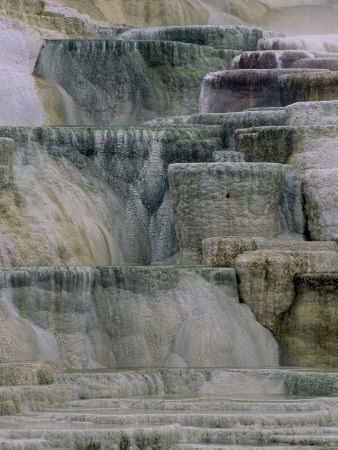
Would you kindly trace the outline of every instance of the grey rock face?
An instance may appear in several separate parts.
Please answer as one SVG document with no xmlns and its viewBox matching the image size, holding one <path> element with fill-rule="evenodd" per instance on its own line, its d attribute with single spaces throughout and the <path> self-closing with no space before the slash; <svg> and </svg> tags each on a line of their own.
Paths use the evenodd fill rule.
<svg viewBox="0 0 338 450">
<path fill-rule="evenodd" d="M 173 218 L 183 261 L 199 260 L 203 239 L 215 236 L 258 236 L 275 237 L 279 231 L 279 222 L 278 211 L 283 189 L 283 168 L 277 164 L 221 163 L 201 164 L 174 164 L 169 167 L 169 179 Z"/>
<path fill-rule="evenodd" d="M 290 74 L 285 76 L 281 76 L 278 81 L 279 85 L 281 104 L 284 106 L 299 102 L 323 101 L 338 100 L 338 74 L 334 72 L 332 73 L 314 73 Z"/>
<path fill-rule="evenodd" d="M 317 126 L 322 126 L 337 125 L 338 105 L 338 101 L 326 101 L 322 102 L 300 102 L 296 104 L 290 105 L 286 108 L 287 119 L 286 121 L 289 126 L 313 126 L 314 124 Z"/>
<path fill-rule="evenodd" d="M 24 265 L 103 265 L 118 264 L 122 262 L 147 264 L 167 260 L 177 251 L 176 237 L 170 215 L 167 169 L 171 162 L 211 161 L 213 152 L 221 148 L 222 127 L 202 125 L 185 128 L 75 128 L 29 128 L 0 127 L 0 135 L 14 138 L 17 144 L 14 170 L 14 181 L 22 202 L 17 213 L 25 214 L 21 221 L 11 219 L 13 223 L 9 229 L 2 227 L 3 239 L 13 239 Z"/>
<path fill-rule="evenodd" d="M 313 56 L 311 53 L 297 50 L 285 50 L 281 51 L 271 50 L 266 50 L 264 51 L 259 51 L 243 52 L 240 56 L 235 58 L 232 65 L 234 69 L 267 69 L 288 68 L 297 67 L 297 61 L 306 59 L 308 62 Z M 316 68 L 328 69 L 328 67 L 310 67 L 318 69 Z M 299 66 L 303 68 L 307 66 Z"/>
<path fill-rule="evenodd" d="M 250 252 L 258 250 L 262 250 L 295 251 L 321 251 L 338 252 L 338 246 L 336 242 L 332 241 L 300 241 L 281 239 L 275 239 L 271 240 L 263 238 L 253 237 L 251 238 L 236 236 L 227 238 L 217 237 L 204 239 L 202 243 L 202 259 L 203 263 L 210 267 L 235 267 L 237 257 L 244 252 Z"/>
<path fill-rule="evenodd" d="M 322 57 L 324 58 L 312 58 L 298 59 L 300 60 L 294 62 L 292 66 L 292 67 L 299 68 L 323 69 L 327 69 L 333 71 L 338 71 L 338 59 L 336 58 L 326 58 Z"/>
<path fill-rule="evenodd" d="M 279 37 L 263 38 L 258 44 L 258 49 L 263 50 L 295 50 L 310 51 L 330 53 L 338 53 L 338 41 L 337 34 L 333 34 L 329 35 L 325 34 L 323 35 L 305 35 L 286 37 Z"/>
<path fill-rule="evenodd" d="M 261 110 L 257 109 L 230 113 L 220 113 L 194 114 L 190 116 L 176 116 L 168 118 L 156 119 L 145 124 L 152 126 L 177 126 L 177 127 L 185 125 L 206 125 L 221 126 L 223 129 L 223 144 L 226 149 L 235 150 L 235 145 L 234 136 L 237 129 L 265 126 L 282 126 L 286 125 L 287 115 L 285 108 L 273 108 Z"/>
<path fill-rule="evenodd" d="M 335 103 L 320 103 L 316 106 L 312 103 L 310 107 L 297 116 L 297 112 L 301 110 L 301 104 L 292 106 L 289 112 L 289 123 L 299 125 L 291 127 L 264 127 L 247 130 L 239 130 L 235 135 L 237 145 L 236 149 L 244 154 L 246 161 L 267 161 L 292 164 L 298 169 L 305 201 L 305 210 L 307 217 L 309 232 L 312 240 L 326 240 L 337 239 L 337 201 L 336 197 L 337 161 L 337 127 L 333 125 L 324 126 L 299 126 L 302 122 L 306 124 L 321 122 L 335 123 Z"/>
<path fill-rule="evenodd" d="M 0 363 L 0 386 L 17 386 L 47 385 L 53 383 L 55 374 L 55 365 L 48 363 L 41 363 L 38 362 L 34 363 Z"/>
<path fill-rule="evenodd" d="M 265 162 L 285 164 L 287 163 L 292 153 L 293 137 L 296 129 L 291 127 L 285 126 L 278 127 L 274 126 L 270 127 L 266 126 L 264 127 L 255 127 L 244 129 L 239 129 L 235 131 L 234 136 L 237 151 L 243 153 L 245 158 L 249 162 Z"/>
<path fill-rule="evenodd" d="M 247 108 L 268 107 L 279 107 L 283 105 L 281 102 L 278 84 L 278 80 L 281 75 L 307 71 L 311 71 L 311 69 L 244 69 L 240 70 L 229 70 L 207 74 L 203 80 L 200 97 L 200 113 L 222 113 L 236 111 L 242 111 Z"/>
<path fill-rule="evenodd" d="M 231 269 L 217 269 L 173 267 L 137 267 L 74 268 L 27 268 L 0 272 L 1 361 L 50 360 L 67 368 L 133 367 L 194 366 L 256 367 L 275 366 L 278 362 L 276 344 L 271 334 L 258 323 L 247 306 L 239 304 L 235 272 Z"/>
<path fill-rule="evenodd" d="M 213 47 L 218 49 L 249 50 L 255 50 L 259 40 L 273 35 L 273 33 L 264 31 L 261 29 L 242 26 L 186 26 L 182 27 L 174 26 L 169 27 L 164 27 L 140 29 L 131 29 L 126 31 L 115 34 L 118 39 L 141 41 L 152 40 L 175 41 Z M 105 38 L 107 31 L 99 30 L 100 37 Z"/>
<path fill-rule="evenodd" d="M 239 287 L 240 296 L 243 301 L 250 306 L 259 322 L 263 324 L 274 332 L 275 336 L 280 337 L 280 327 L 283 314 L 287 312 L 293 303 L 295 296 L 293 280 L 296 273 L 306 273 L 327 272 L 336 271 L 338 266 L 338 255 L 337 251 L 316 251 L 296 250 L 283 251 L 276 249 L 274 250 L 262 250 L 250 252 L 246 252 L 237 257 L 235 263 L 235 267 L 240 280 Z"/>
<path fill-rule="evenodd" d="M 65 125 L 121 125 L 140 124 L 146 120 L 163 115 L 188 114 L 197 113 L 200 84 L 207 72 L 229 67 L 234 54 L 225 50 L 178 42 L 154 41 L 88 40 L 50 40 L 45 42 L 35 68 L 35 75 L 53 83 L 61 98 Z"/>
<path fill-rule="evenodd" d="M 304 366 L 337 366 L 337 353 L 335 350 L 338 346 L 338 313 L 337 309 L 338 287 L 338 272 L 334 273 L 316 274 L 305 274 L 296 276 L 295 281 L 296 296 L 292 306 L 283 319 L 281 329 L 281 354 L 282 364 L 287 365 L 293 365 L 300 364 Z"/>
</svg>

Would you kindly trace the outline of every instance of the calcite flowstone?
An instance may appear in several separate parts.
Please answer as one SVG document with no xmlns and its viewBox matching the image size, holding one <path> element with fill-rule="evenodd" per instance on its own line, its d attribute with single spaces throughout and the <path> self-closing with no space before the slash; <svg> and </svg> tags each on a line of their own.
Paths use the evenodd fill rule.
<svg viewBox="0 0 338 450">
<path fill-rule="evenodd" d="M 267 107 L 278 107 L 282 106 L 278 84 L 278 80 L 281 75 L 302 73 L 306 71 L 314 72 L 312 69 L 245 69 L 241 70 L 226 70 L 207 74 L 204 78 L 201 89 L 200 100 L 200 113 L 222 113 L 238 111 L 242 111 L 248 108 Z M 318 69 L 317 72 L 325 72 Z M 288 101 L 286 104 L 293 103 Z"/>
<path fill-rule="evenodd" d="M 235 268 L 239 277 L 239 291 L 241 300 L 245 303 L 250 306 L 258 321 L 271 330 L 277 337 L 280 333 L 280 324 L 282 314 L 286 312 L 291 306 L 295 296 L 293 280 L 294 276 L 298 273 L 332 272 L 338 270 L 338 253 L 335 251 L 289 251 L 267 250 L 261 250 L 252 252 L 246 252 L 238 256 L 235 262 Z"/>
<path fill-rule="evenodd" d="M 301 102 L 290 105 L 285 108 L 287 117 L 286 122 L 289 126 L 314 126 L 312 125 L 320 126 L 337 125 L 338 107 L 338 100 L 334 101 L 329 101 Z"/>
<path fill-rule="evenodd" d="M 232 237 L 226 238 L 215 237 L 202 240 L 202 259 L 203 263 L 211 267 L 233 267 L 237 256 L 246 251 L 253 251 L 257 249 L 257 242 L 255 238 Z"/>
<path fill-rule="evenodd" d="M 329 58 L 308 58 L 300 59 L 294 62 L 293 65 L 294 68 L 301 68 L 322 69 L 327 69 L 333 71 L 338 71 L 338 59 L 336 58 L 331 58 L 327 57 Z"/>
<path fill-rule="evenodd" d="M 295 276 L 295 283 L 296 297 L 290 309 L 285 315 L 282 322 L 280 339 L 281 351 L 281 364 L 313 367 L 323 365 L 337 367 L 338 363 L 338 302 L 338 272 L 333 273 L 305 274 Z"/>
<path fill-rule="evenodd" d="M 33 362 L 31 363 L 0 363 L 0 386 L 5 386 L 44 385 L 53 383 L 56 368 L 54 364 L 48 363 Z"/>
<path fill-rule="evenodd" d="M 183 261 L 199 261 L 203 239 L 215 236 L 262 236 L 275 237 L 279 231 L 279 221 L 278 210 L 283 188 L 283 167 L 278 164 L 222 163 L 200 163 L 196 164 L 174 164 L 170 166 L 168 172 L 174 222 Z"/>
<path fill-rule="evenodd" d="M 246 161 L 254 162 L 265 161 L 294 165 L 298 170 L 304 198 L 304 208 L 307 218 L 309 234 L 312 240 L 338 240 L 338 151 L 338 132 L 336 115 L 337 102 L 326 102 L 316 106 L 312 102 L 304 112 L 300 106 L 294 105 L 288 110 L 289 122 L 294 126 L 266 127 L 260 127 L 235 131 L 236 150 L 243 153 Z M 319 122 L 319 126 L 308 126 L 311 124 Z M 301 126 L 300 122 L 304 122 L 305 126 Z M 329 125 L 324 125 L 326 120 Z M 296 116 L 299 111 L 299 117 Z"/>
<path fill-rule="evenodd" d="M 245 252 L 258 250 L 262 250 L 295 251 L 329 251 L 338 252 L 338 246 L 336 242 L 332 241 L 327 241 L 323 242 L 317 241 L 300 241 L 280 239 L 269 240 L 259 237 L 247 238 L 249 237 L 232 236 L 234 237 L 213 237 L 202 240 L 202 259 L 203 263 L 210 267 L 234 267 L 236 259 L 239 255 Z"/>
<path fill-rule="evenodd" d="M 326 73 L 303 73 L 283 75 L 278 78 L 281 104 L 284 106 L 299 102 L 323 101 L 336 100 L 338 99 L 338 74 L 335 72 L 330 72 Z"/>
<path fill-rule="evenodd" d="M 289 68 L 295 67 L 294 63 L 301 59 L 306 59 L 313 58 L 312 54 L 308 52 L 297 50 L 284 50 L 282 51 L 270 50 L 258 51 L 244 52 L 234 60 L 233 65 L 235 69 L 266 69 Z"/>
<path fill-rule="evenodd" d="M 14 140 L 7 138 L 0 138 L 0 187 L 2 188 L 8 186 L 12 182 L 13 178 L 13 153 L 15 148 L 15 144 Z"/>
</svg>

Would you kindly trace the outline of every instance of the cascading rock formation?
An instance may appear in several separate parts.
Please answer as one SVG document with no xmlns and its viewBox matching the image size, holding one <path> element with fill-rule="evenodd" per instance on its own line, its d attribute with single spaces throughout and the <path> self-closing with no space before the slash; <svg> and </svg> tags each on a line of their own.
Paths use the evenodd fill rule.
<svg viewBox="0 0 338 450">
<path fill-rule="evenodd" d="M 0 449 L 177 450 L 338 448 L 338 67 L 337 2 L 333 0 L 190 0 L 158 1 L 0 0 L 0 347 Z"/>
</svg>

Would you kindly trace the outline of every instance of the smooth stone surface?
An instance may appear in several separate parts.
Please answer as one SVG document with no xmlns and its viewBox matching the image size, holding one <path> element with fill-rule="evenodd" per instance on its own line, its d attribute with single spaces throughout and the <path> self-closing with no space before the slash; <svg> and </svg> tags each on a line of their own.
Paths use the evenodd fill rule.
<svg viewBox="0 0 338 450">
<path fill-rule="evenodd" d="M 199 261 L 201 256 L 202 240 L 209 237 L 218 236 L 276 236 L 279 231 L 278 206 L 282 195 L 283 185 L 283 171 L 281 165 L 267 164 L 233 163 L 200 163 L 198 164 L 174 164 L 169 167 L 169 181 L 173 219 L 179 243 L 182 261 Z"/>
<path fill-rule="evenodd" d="M 281 364 L 286 365 L 299 365 L 311 367 L 326 366 L 337 367 L 338 357 L 336 350 L 338 346 L 338 272 L 333 273 L 296 275 L 295 280 L 296 297 L 290 309 L 283 318 L 281 329 Z"/>
<path fill-rule="evenodd" d="M 329 272 L 336 271 L 338 267 L 338 251 L 281 251 L 276 249 L 274 250 L 260 250 L 252 252 L 246 252 L 238 256 L 235 262 L 235 268 L 239 278 L 239 291 L 241 300 L 250 306 L 255 315 L 257 320 L 272 331 L 278 338 L 280 335 L 280 330 L 282 315 L 287 312 L 293 303 L 295 296 L 293 280 L 294 276 L 298 273 L 306 273 Z"/>
<path fill-rule="evenodd" d="M 243 69 L 241 70 L 229 70 L 218 72 L 210 73 L 204 77 L 201 89 L 199 108 L 200 113 L 223 113 L 235 111 L 242 111 L 248 108 L 265 107 L 279 107 L 293 102 L 286 103 L 281 102 L 278 84 L 278 80 L 281 75 L 307 71 L 311 71 L 311 69 Z"/>
</svg>

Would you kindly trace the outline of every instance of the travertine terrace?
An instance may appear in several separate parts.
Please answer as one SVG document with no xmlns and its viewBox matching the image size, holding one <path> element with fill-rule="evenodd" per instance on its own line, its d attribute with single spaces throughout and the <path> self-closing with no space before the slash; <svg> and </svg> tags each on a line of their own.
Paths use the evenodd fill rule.
<svg viewBox="0 0 338 450">
<path fill-rule="evenodd" d="M 0 449 L 148 450 L 338 449 L 338 310 L 338 67 L 337 2 L 333 0 L 114 0 L 0 0 L 0 343 Z"/>
</svg>

